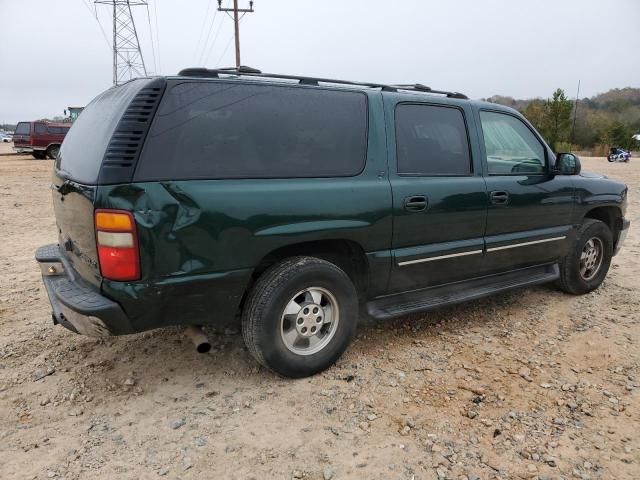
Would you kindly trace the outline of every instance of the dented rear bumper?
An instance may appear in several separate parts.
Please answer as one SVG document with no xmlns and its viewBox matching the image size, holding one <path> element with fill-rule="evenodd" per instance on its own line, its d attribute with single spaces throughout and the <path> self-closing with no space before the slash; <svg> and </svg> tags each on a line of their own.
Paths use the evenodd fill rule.
<svg viewBox="0 0 640 480">
<path fill-rule="evenodd" d="M 40 266 L 44 284 L 51 304 L 53 321 L 76 333 L 97 337 L 121 334 L 130 332 L 129 320 L 119 304 L 105 297 L 94 287 L 83 281 L 73 270 L 61 253 L 58 245 L 53 244 L 40 247 L 36 252 L 35 257 Z"/>
</svg>

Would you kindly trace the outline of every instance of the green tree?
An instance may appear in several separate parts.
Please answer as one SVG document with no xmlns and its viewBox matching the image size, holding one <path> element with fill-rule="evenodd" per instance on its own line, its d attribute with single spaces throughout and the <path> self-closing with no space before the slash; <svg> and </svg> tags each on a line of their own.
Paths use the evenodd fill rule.
<svg viewBox="0 0 640 480">
<path fill-rule="evenodd" d="M 567 142 L 571 126 L 571 114 L 573 110 L 573 102 L 567 98 L 565 92 L 561 89 L 557 89 L 553 94 L 552 99 L 546 102 L 546 112 L 542 128 L 543 135 L 554 149 L 557 142 Z"/>
<path fill-rule="evenodd" d="M 546 102 L 540 99 L 535 99 L 530 101 L 522 111 L 523 114 L 539 132 L 543 133 L 543 130 L 545 126 L 546 112 Z"/>
<path fill-rule="evenodd" d="M 608 128 L 606 138 L 611 146 L 619 146 L 626 149 L 630 149 L 635 143 L 633 136 L 635 132 L 629 124 L 614 120 Z"/>
</svg>

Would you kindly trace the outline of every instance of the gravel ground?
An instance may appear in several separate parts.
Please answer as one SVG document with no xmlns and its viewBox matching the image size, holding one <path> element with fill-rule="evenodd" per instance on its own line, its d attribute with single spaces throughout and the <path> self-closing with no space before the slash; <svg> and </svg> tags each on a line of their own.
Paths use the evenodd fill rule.
<svg viewBox="0 0 640 480">
<path fill-rule="evenodd" d="M 639 230 L 640 164 L 637 159 L 628 164 L 610 164 L 601 158 L 583 159 L 584 167 L 628 182 L 632 228 L 622 253 L 615 258 L 608 278 L 600 289 L 583 297 L 572 297 L 545 286 L 518 291 L 422 315 L 360 326 L 357 339 L 336 367 L 312 378 L 294 381 L 280 378 L 257 366 L 244 349 L 241 335 L 233 328 L 209 330 L 214 347 L 212 353 L 200 356 L 177 328 L 100 341 L 76 335 L 51 324 L 49 304 L 32 254 L 38 246 L 56 241 L 49 186 L 51 163 L 24 156 L 0 155 L 0 336 L 0 479 L 203 478 L 403 479 L 640 478 L 640 360 L 638 346 L 640 338 Z"/>
</svg>

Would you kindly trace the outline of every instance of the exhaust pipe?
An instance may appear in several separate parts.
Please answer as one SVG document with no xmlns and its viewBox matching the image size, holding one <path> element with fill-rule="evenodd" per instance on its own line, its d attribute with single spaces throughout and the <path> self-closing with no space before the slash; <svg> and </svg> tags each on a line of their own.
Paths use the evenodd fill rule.
<svg viewBox="0 0 640 480">
<path fill-rule="evenodd" d="M 208 338 L 204 333 L 201 326 L 190 325 L 185 328 L 185 334 L 192 342 L 195 346 L 198 353 L 208 353 L 211 349 L 211 345 Z"/>
</svg>

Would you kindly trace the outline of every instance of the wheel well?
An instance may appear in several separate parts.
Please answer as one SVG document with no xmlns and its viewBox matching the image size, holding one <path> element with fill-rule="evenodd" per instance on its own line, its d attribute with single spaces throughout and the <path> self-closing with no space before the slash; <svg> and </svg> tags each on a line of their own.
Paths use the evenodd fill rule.
<svg viewBox="0 0 640 480">
<path fill-rule="evenodd" d="M 601 207 L 597 207 L 587 212 L 584 218 L 589 218 L 599 220 L 605 223 L 611 231 L 614 238 L 614 245 L 617 241 L 621 225 L 622 214 L 619 208 L 612 206 L 603 206 Z"/>
<path fill-rule="evenodd" d="M 252 284 L 266 270 L 271 266 L 289 257 L 296 256 L 311 256 L 324 259 L 338 266 L 349 276 L 360 296 L 366 292 L 368 285 L 368 262 L 363 249 L 357 242 L 341 239 L 306 242 L 290 245 L 274 250 L 262 258 L 254 270 L 252 278 Z"/>
</svg>

